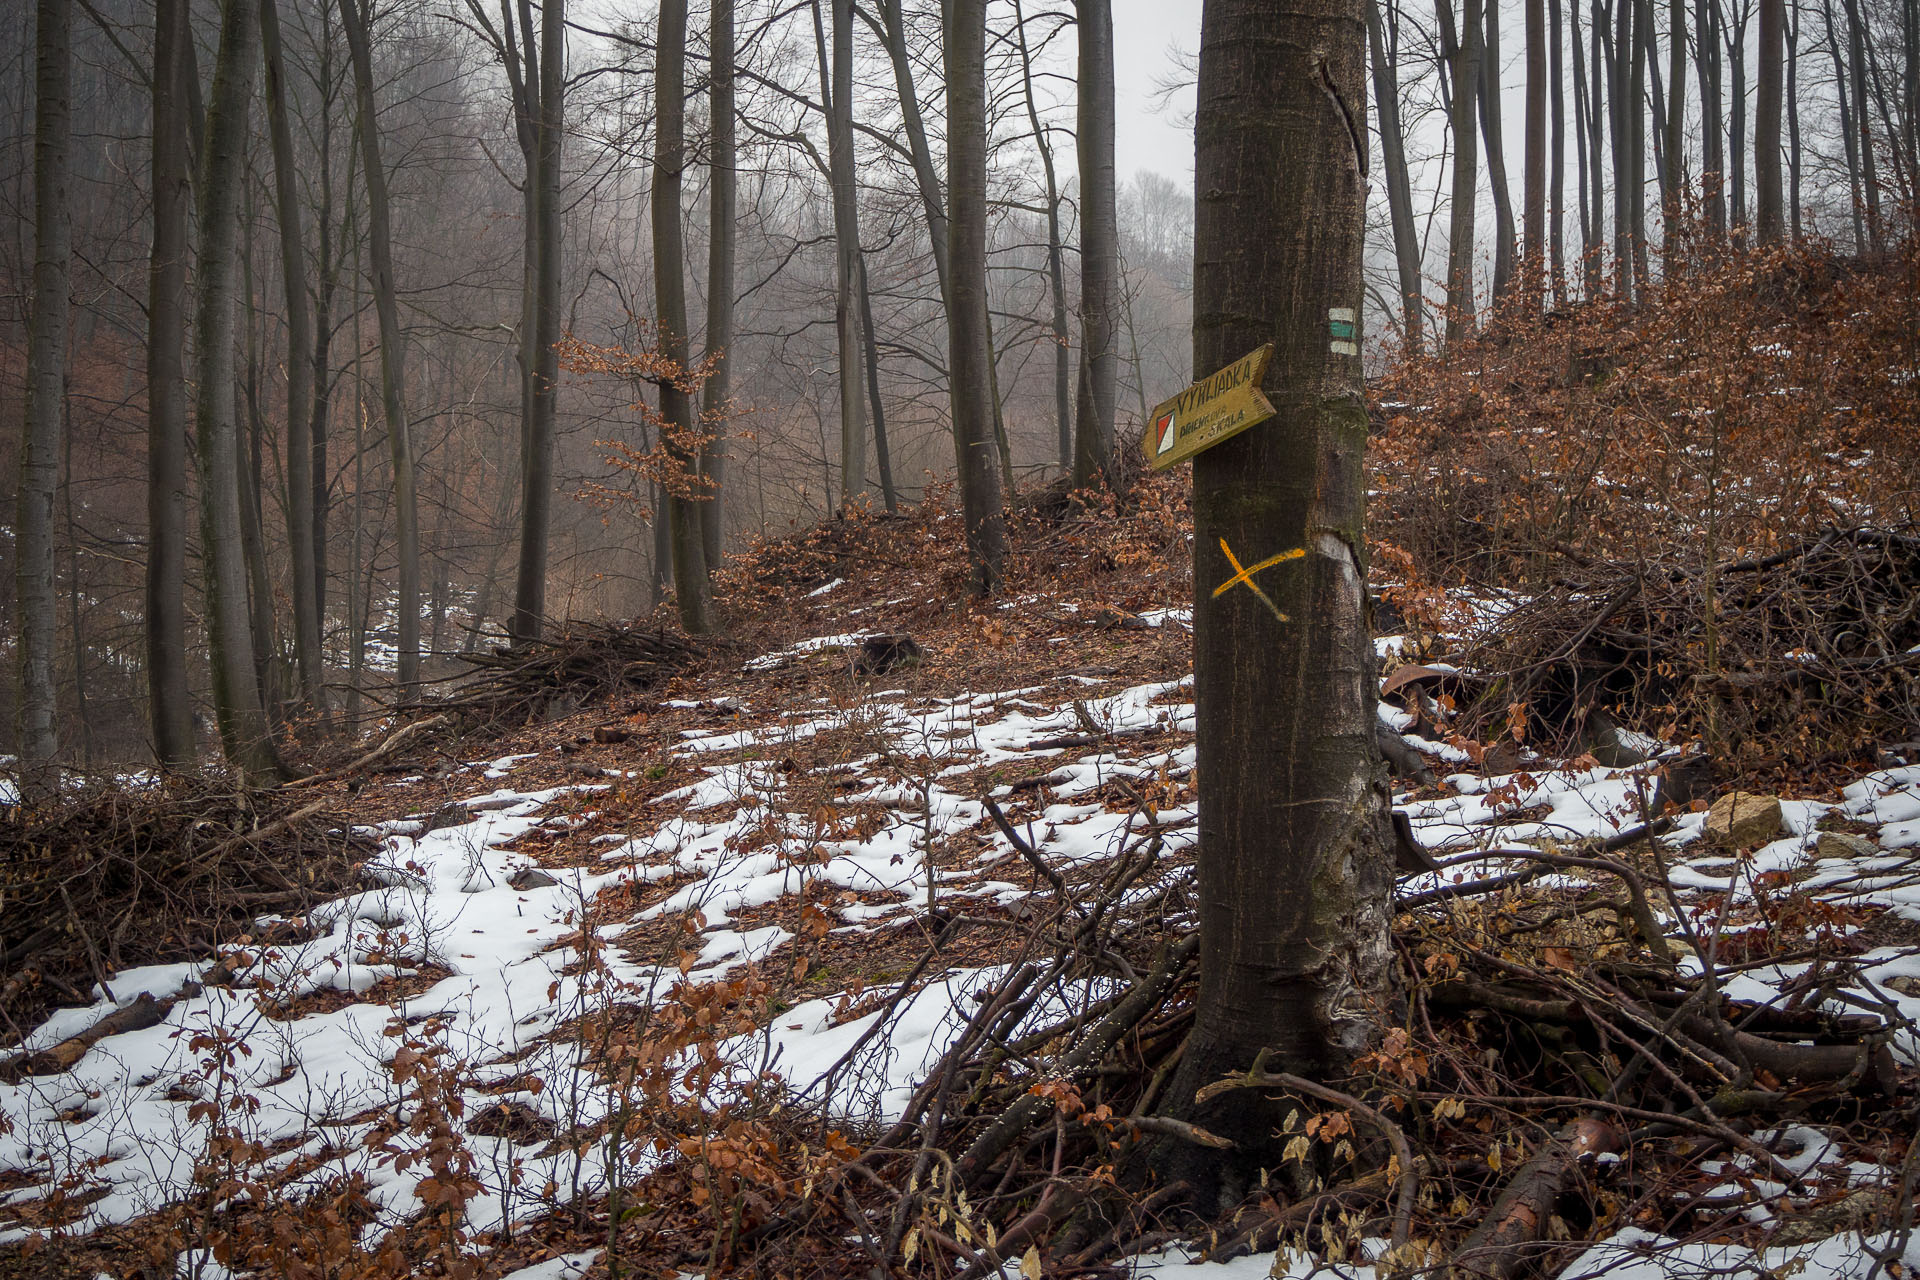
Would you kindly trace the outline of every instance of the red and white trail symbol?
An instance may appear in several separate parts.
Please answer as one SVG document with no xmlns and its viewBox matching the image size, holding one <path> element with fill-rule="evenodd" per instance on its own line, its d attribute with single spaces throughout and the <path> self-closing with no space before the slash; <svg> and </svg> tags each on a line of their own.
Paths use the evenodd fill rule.
<svg viewBox="0 0 1920 1280">
<path fill-rule="evenodd" d="M 1177 432 L 1175 428 L 1175 412 L 1169 411 L 1156 420 L 1154 425 L 1157 439 L 1157 453 L 1163 454 L 1172 450 L 1177 440 Z"/>
</svg>

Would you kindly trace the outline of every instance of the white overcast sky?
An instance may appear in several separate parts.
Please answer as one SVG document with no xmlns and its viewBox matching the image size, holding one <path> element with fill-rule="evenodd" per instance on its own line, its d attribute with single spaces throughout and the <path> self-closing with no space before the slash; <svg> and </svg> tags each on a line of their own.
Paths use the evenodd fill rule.
<svg viewBox="0 0 1920 1280">
<path fill-rule="evenodd" d="M 1153 110 L 1153 85 L 1176 70 L 1172 55 L 1176 47 L 1191 55 L 1197 49 L 1202 0 L 1112 0 L 1115 30 L 1117 167 L 1122 184 L 1140 170 L 1154 170 L 1185 185 L 1191 180 L 1194 154 L 1190 117 L 1194 100 L 1190 86 L 1161 113 Z"/>
</svg>

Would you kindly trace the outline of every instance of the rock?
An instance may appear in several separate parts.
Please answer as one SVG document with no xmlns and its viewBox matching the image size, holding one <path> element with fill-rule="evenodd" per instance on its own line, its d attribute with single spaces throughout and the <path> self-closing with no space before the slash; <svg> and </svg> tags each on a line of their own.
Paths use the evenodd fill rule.
<svg viewBox="0 0 1920 1280">
<path fill-rule="evenodd" d="M 1760 844 L 1779 837 L 1783 821 L 1780 801 L 1776 798 L 1735 791 L 1726 794 L 1713 801 L 1704 827 L 1708 835 L 1721 837 L 1733 845 L 1744 847 Z"/>
<path fill-rule="evenodd" d="M 1818 858 L 1854 859 L 1878 856 L 1882 851 L 1880 845 L 1872 839 L 1858 835 L 1835 832 L 1821 832 L 1816 843 L 1815 853 Z"/>
<path fill-rule="evenodd" d="M 911 635 L 905 632 L 870 636 L 862 640 L 859 654 L 854 663 L 855 673 L 862 675 L 878 675 L 903 667 L 919 666 L 924 658 L 924 652 Z"/>
<path fill-rule="evenodd" d="M 536 867 L 528 866 L 517 871 L 509 878 L 508 885 L 516 891 L 523 891 L 558 886 L 560 882 L 550 874 Z"/>
</svg>

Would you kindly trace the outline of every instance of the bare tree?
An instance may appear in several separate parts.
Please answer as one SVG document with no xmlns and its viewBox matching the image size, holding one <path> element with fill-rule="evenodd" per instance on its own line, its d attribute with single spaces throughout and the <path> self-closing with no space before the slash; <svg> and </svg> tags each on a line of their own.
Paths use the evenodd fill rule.
<svg viewBox="0 0 1920 1280">
<path fill-rule="evenodd" d="M 372 292 L 379 332 L 382 402 L 392 465 L 398 566 L 396 600 L 398 682 L 405 691 L 417 685 L 420 674 L 420 546 L 411 427 L 405 408 L 405 336 L 400 320 L 392 255 L 390 200 L 382 158 L 368 24 L 357 0 L 339 0 L 340 12 L 352 62 L 359 119 L 358 133 L 366 188 Z"/>
<path fill-rule="evenodd" d="M 19 776 L 22 797 L 33 804 L 51 801 L 58 791 L 55 682 L 56 611 L 53 506 L 58 484 L 66 405 L 65 389 L 72 239 L 69 182 L 71 123 L 71 9 L 69 0 L 36 0 L 34 107 L 34 267 L 28 343 L 28 370 L 17 505 L 16 574 L 21 688 Z"/>
<path fill-rule="evenodd" d="M 655 82 L 656 91 L 655 154 L 651 200 L 658 335 L 661 352 L 675 368 L 659 382 L 660 410 L 668 451 L 679 476 L 666 497 L 675 593 L 681 624 L 691 634 L 706 634 L 714 628 L 701 522 L 697 448 L 689 443 L 697 434 L 692 396 L 686 382 L 690 351 L 685 284 L 685 256 L 681 214 L 682 177 L 685 165 L 685 58 L 687 27 L 687 0 L 663 0 L 659 9 Z"/>
<path fill-rule="evenodd" d="M 1073 480 L 1078 488 L 1102 481 L 1116 494 L 1120 489 L 1120 470 L 1114 464 L 1114 432 L 1117 403 L 1119 242 L 1115 168 L 1115 91 L 1111 0 L 1078 0 L 1079 77 L 1077 142 L 1079 154 L 1081 215 L 1081 301 L 1082 349 Z"/>
<path fill-rule="evenodd" d="M 1198 892 L 1200 983 L 1194 1025 L 1168 1095 L 1187 1111 L 1198 1088 L 1264 1058 L 1276 1069 L 1311 1077 L 1340 1072 L 1368 1046 L 1390 975 L 1388 795 L 1374 746 L 1374 662 L 1365 602 L 1365 414 L 1359 346 L 1366 172 L 1363 0 L 1208 0 L 1203 17 L 1196 140 L 1194 371 L 1202 376 L 1270 341 L 1275 349 L 1264 387 L 1281 416 L 1197 455 L 1194 464 L 1195 675 L 1202 796 Z M 1288 1102 L 1262 1089 L 1227 1093 L 1200 1116 L 1209 1130 L 1236 1135 L 1232 1154 L 1181 1145 L 1175 1172 L 1195 1184 L 1202 1211 L 1235 1202 L 1276 1159 Z"/>
<path fill-rule="evenodd" d="M 1547 263 L 1547 190 L 1548 40 L 1545 0 L 1525 0 L 1525 103 L 1523 181 L 1523 292 L 1529 308 L 1537 308 L 1544 292 L 1544 275 Z"/>
<path fill-rule="evenodd" d="M 310 412 L 312 368 L 309 357 L 313 342 L 300 203 L 298 162 L 295 157 L 287 101 L 286 73 L 276 0 L 260 0 L 260 20 L 270 138 L 275 172 L 275 191 L 288 344 L 286 436 L 287 519 L 292 582 L 294 649 L 301 700 L 315 710 L 323 705 L 321 626 L 314 571 L 313 448 Z"/>
<path fill-rule="evenodd" d="M 1365 7 L 1375 104 L 1378 114 L 1391 228 L 1400 290 L 1405 342 L 1409 354 L 1421 350 L 1424 312 L 1418 234 L 1415 224 L 1410 180 L 1399 108 L 1399 86 L 1394 64 L 1396 50 L 1389 50 L 1378 0 L 1368 0 Z"/>
<path fill-rule="evenodd" d="M 1491 294 L 1496 300 L 1505 296 L 1514 276 L 1516 252 L 1516 230 L 1506 166 L 1501 112 L 1498 2 L 1484 4 L 1485 35 L 1479 63 L 1479 115 L 1486 151 L 1487 169 L 1495 216 L 1495 247 Z"/>
<path fill-rule="evenodd" d="M 819 55 L 822 95 L 828 123 L 829 163 L 836 257 L 835 297 L 841 460 L 840 509 L 850 510 L 867 496 L 867 427 L 862 378 L 862 349 L 856 284 L 860 249 L 854 170 L 852 0 L 826 0 L 831 9 L 831 45 L 822 30 L 821 0 L 814 0 L 813 11 Z"/>
<path fill-rule="evenodd" d="M 517 567 L 513 635 L 524 642 L 537 638 L 544 621 L 558 375 L 557 346 L 561 338 L 562 222 L 560 204 L 563 153 L 566 33 L 564 0 L 546 0 L 541 9 L 534 161 L 525 180 L 533 185 L 534 258 L 530 350 L 526 351 L 527 384 L 522 446 L 522 535 Z M 522 31 L 528 32 L 527 0 L 521 0 Z"/>
<path fill-rule="evenodd" d="M 163 768 L 180 768 L 196 755 L 188 685 L 186 625 L 187 452 L 188 432 L 184 345 L 190 309 L 188 299 L 189 216 L 192 191 L 186 89 L 187 48 L 191 39 L 187 0 L 156 0 L 153 64 L 151 81 L 153 234 L 149 262 L 146 368 L 148 389 L 148 554 L 145 579 L 146 653 L 150 729 L 155 757 Z"/>
<path fill-rule="evenodd" d="M 1051 308 L 1049 318 L 1053 360 L 1055 424 L 1059 463 L 1063 470 L 1074 469 L 1071 339 L 1067 323 L 1060 211 L 1062 200 L 1049 131 L 1042 123 L 1034 84 L 1033 57 L 1027 33 L 1027 21 L 1020 0 L 1015 0 L 1014 28 L 1019 55 L 1025 105 L 1036 152 L 1041 160 L 1047 229 L 1047 268 Z M 1089 92 L 1099 86 L 1089 84 L 1083 54 L 1078 100 L 1083 117 L 1087 108 Z M 1081 186 L 1082 190 L 1083 292 L 1085 263 L 1087 176 L 1083 171 Z M 1087 3 L 1082 3 L 1078 26 L 1084 44 L 1088 27 Z M 1086 145 L 1086 126 L 1083 119 L 1078 135 L 1081 147 Z"/>
<path fill-rule="evenodd" d="M 986 189 L 987 99 L 985 75 L 985 0 L 951 0 L 944 8 L 943 43 L 947 85 L 949 395 L 958 474 L 974 594 L 987 595 L 999 586 L 1004 554 L 1004 521 L 994 441 L 995 402 L 987 290 L 987 198 Z"/>
<path fill-rule="evenodd" d="M 705 358 L 708 376 L 703 388 L 703 427 L 710 439 L 703 448 L 699 469 L 708 489 L 708 499 L 701 509 L 703 556 L 709 574 L 720 565 L 724 535 L 721 498 L 725 452 L 718 434 L 728 412 L 735 310 L 737 163 L 735 104 L 735 41 L 734 0 L 712 0 L 710 15 L 710 105 L 709 248 Z M 889 511 L 893 508 L 891 477 L 883 471 Z M 871 360 L 871 313 L 867 306 L 864 323 L 869 339 L 868 353 Z M 861 269 L 862 302 L 865 307 L 865 267 Z M 884 466 L 884 435 L 876 436 L 881 443 Z M 873 401 L 878 414 L 877 389 Z"/>
<path fill-rule="evenodd" d="M 238 222 L 246 169 L 249 103 L 259 56 L 257 0 L 223 0 L 219 48 L 207 111 L 199 180 L 196 323 L 197 424 L 206 608 L 216 717 L 229 763 L 247 781 L 266 780 L 281 772 L 256 673 L 242 527 L 240 453 L 234 371 L 235 311 L 240 262 Z"/>
<path fill-rule="evenodd" d="M 1475 310 L 1473 270 L 1475 247 L 1475 206 L 1478 192 L 1476 127 L 1479 115 L 1477 103 L 1482 30 L 1481 0 L 1463 0 L 1461 30 L 1456 34 L 1451 0 L 1436 0 L 1443 61 L 1451 91 L 1451 128 L 1454 151 L 1450 199 L 1446 342 L 1450 348 L 1471 328 Z"/>
<path fill-rule="evenodd" d="M 1775 243 L 1783 238 L 1785 230 L 1784 184 L 1782 172 L 1785 0 L 1759 0 L 1759 49 L 1755 117 L 1756 236 L 1761 243 Z"/>
<path fill-rule="evenodd" d="M 1724 242 L 1728 231 L 1726 195 L 1725 131 L 1722 114 L 1721 0 L 1695 0 L 1695 61 L 1701 101 L 1701 179 L 1707 234 L 1714 243 Z"/>
</svg>

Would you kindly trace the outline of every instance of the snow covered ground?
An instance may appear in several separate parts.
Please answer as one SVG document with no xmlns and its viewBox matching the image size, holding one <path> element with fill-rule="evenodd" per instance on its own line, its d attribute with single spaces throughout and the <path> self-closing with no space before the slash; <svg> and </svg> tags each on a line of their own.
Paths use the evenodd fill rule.
<svg viewBox="0 0 1920 1280">
<path fill-rule="evenodd" d="M 244 1130 L 278 1167 L 304 1169 L 290 1193 L 348 1168 L 362 1175 L 381 1215 L 370 1236 L 418 1213 L 423 1166 L 380 1157 L 382 1124 L 411 1101 L 392 1068 L 397 1051 L 429 1042 L 446 1046 L 470 1115 L 511 1103 L 556 1129 L 604 1117 L 612 1092 L 565 1030 L 613 999 L 643 998 L 681 979 L 720 978 L 793 942 L 788 929 L 739 919 L 811 889 L 836 891 L 831 927 L 844 937 L 883 930 L 937 902 L 1014 903 L 1036 890 L 978 799 L 986 775 L 1050 778 L 1045 787 L 993 790 L 1050 864 L 1070 872 L 1117 856 L 1142 819 L 1096 794 L 1117 779 L 1169 785 L 1156 825 L 1175 854 L 1192 843 L 1197 811 L 1179 784 L 1194 768 L 1191 679 L 1118 687 L 1098 677 L 1066 677 L 1043 684 L 934 700 L 886 690 L 802 713 L 732 704 L 726 726 L 685 732 L 672 751 L 694 780 L 646 800 L 642 833 L 599 837 L 588 865 L 555 868 L 507 847 L 605 799 L 614 781 L 520 790 L 509 784 L 541 757 L 522 754 L 468 765 L 464 821 L 397 820 L 377 829 L 385 851 L 365 868 L 368 888 L 315 909 L 298 945 L 240 947 L 202 962 L 117 973 L 91 1007 L 63 1010 L 32 1031 L 21 1050 L 44 1050 L 146 993 L 168 1004 L 159 1026 L 102 1039 L 70 1071 L 0 1084 L 0 1244 L 33 1231 L 5 1210 L 63 1195 L 72 1233 L 124 1222 L 201 1192 L 195 1173 L 216 1124 Z M 1686 814 L 1666 837 L 1677 888 L 1749 896 L 1759 877 L 1788 870 L 1834 904 L 1871 903 L 1920 922 L 1920 765 L 1865 775 L 1832 802 L 1787 803 L 1785 833 L 1744 860 L 1692 854 L 1705 815 Z M 1402 884 L 1406 895 L 1525 867 L 1486 850 L 1608 836 L 1636 823 L 1645 769 L 1560 769 L 1540 761 L 1522 774 L 1449 776 L 1439 798 L 1403 804 L 1421 841 L 1455 866 Z M 603 1149 L 471 1133 L 484 1193 L 468 1210 L 474 1231 L 530 1220 L 573 1196 L 596 1196 L 607 1183 Z M 1783 1264 L 1817 1280 L 1864 1280 L 1872 1241 L 1844 1235 L 1764 1260 L 1727 1245 L 1648 1250 L 1649 1239 L 1630 1231 L 1592 1248 L 1568 1274 L 1782 1274 Z M 833 1092 L 894 1114 L 991 970 L 949 972 L 902 1004 L 858 1087 Z M 798 1005 L 731 1047 L 742 1061 L 770 1062 L 800 1091 L 817 1083 L 879 1016 L 843 1018 L 839 992 Z M 819 734 L 857 734 L 874 745 L 839 780 L 844 808 L 885 814 L 878 824 L 824 823 L 797 797 L 787 752 Z M 1920 1021 L 1920 954 L 1890 946 L 1859 956 L 1853 985 Z M 631 954 L 619 944 L 633 929 L 690 912 L 702 919 L 692 960 Z M 1805 970 L 1789 963 L 1727 975 L 1729 995 L 1776 1000 Z M 1870 826 L 1876 855 L 1822 855 L 1819 823 L 1830 814 Z M 1264 1257 L 1207 1268 L 1207 1277 L 1314 1274 L 1311 1262 Z M 581 923 L 590 903 L 646 898 L 624 918 L 593 917 L 599 965 L 582 965 Z M 860 638 L 825 635 L 747 664 L 759 670 Z M 527 1268 L 516 1280 L 567 1280 L 586 1255 Z M 1173 1273 L 1185 1254 L 1139 1260 L 1139 1274 Z M 1897 1050 L 1920 1061 L 1920 1043 L 1903 1031 Z M 1458 754 L 1440 744 L 1416 742 L 1439 762 Z M 223 1105 L 244 1093 L 259 1103 L 241 1114 Z"/>
</svg>

